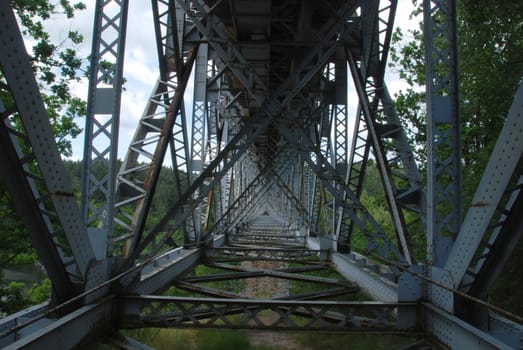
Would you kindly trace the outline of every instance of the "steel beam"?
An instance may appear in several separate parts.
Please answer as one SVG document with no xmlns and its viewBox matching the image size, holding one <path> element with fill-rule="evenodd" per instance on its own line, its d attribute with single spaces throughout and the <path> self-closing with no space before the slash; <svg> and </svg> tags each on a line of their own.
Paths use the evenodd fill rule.
<svg viewBox="0 0 523 350">
<path fill-rule="evenodd" d="M 424 0 L 424 33 L 426 67 L 427 121 L 427 222 L 427 251 L 428 263 L 440 267 L 444 266 L 456 235 L 461 223 L 461 162 L 457 68 L 456 18 L 455 5 L 455 0 Z"/>
<path fill-rule="evenodd" d="M 208 120 L 207 91 L 208 49 L 208 44 L 200 44 L 196 58 L 194 73 L 192 117 L 191 129 L 192 127 L 191 139 L 192 143 L 191 152 L 191 163 L 190 172 L 187 176 L 196 177 L 202 172 L 205 159 L 206 144 L 207 138 L 207 118 Z M 205 209 L 202 206 L 195 207 L 194 220 L 195 225 L 193 233 L 197 236 L 201 235 L 202 225 L 202 213 Z M 192 240 L 196 240 L 195 236 Z"/>
<path fill-rule="evenodd" d="M 423 303 L 422 312 L 422 316 L 424 321 L 423 329 L 430 334 L 442 344 L 452 349 L 500 349 L 508 350 L 514 348 L 496 339 L 490 335 L 472 326 L 466 322 L 430 303 Z"/>
<path fill-rule="evenodd" d="M 343 277 L 359 286 L 368 295 L 375 300 L 390 302 L 394 302 L 398 301 L 398 288 L 397 284 L 379 274 L 375 268 L 367 267 L 357 261 L 354 256 L 352 256 L 335 252 L 330 252 L 329 259 L 334 265 L 337 272 L 341 274 Z M 312 238 L 307 238 L 307 246 L 311 249 L 320 249 L 320 244 L 318 239 Z"/>
<path fill-rule="evenodd" d="M 237 44 L 228 37 L 226 27 L 216 15 L 212 13 L 212 9 L 204 1 L 198 0 L 184 1 L 186 0 L 176 0 L 178 5 L 185 11 L 185 13 L 203 35 L 218 55 L 240 81 L 242 85 L 246 88 L 249 94 L 248 98 L 252 99 L 255 106 L 261 107 L 267 94 L 267 88 L 266 84 L 253 69 L 240 50 Z"/>
<path fill-rule="evenodd" d="M 170 145 L 176 188 L 178 198 L 189 185 L 186 173 L 190 171 L 187 126 L 183 104 L 183 96 L 196 54 L 194 45 L 185 43 L 185 31 L 189 32 L 181 8 L 170 6 L 169 2 L 159 0 L 152 2 L 154 25 L 160 75 L 158 82 L 152 92 L 128 149 L 117 178 L 116 223 L 123 228 L 123 233 L 118 235 L 116 229 L 113 239 L 113 254 L 127 256 L 131 254 L 141 236 L 151 204 L 153 196 L 168 146 Z M 134 211 L 131 216 L 128 211 Z"/>
<path fill-rule="evenodd" d="M 48 323 L 53 321 L 44 318 L 40 321 L 22 328 L 16 331 L 11 331 L 13 328 L 21 326 L 29 320 L 36 317 L 40 317 L 46 314 L 49 309 L 49 302 L 45 302 L 40 304 L 32 306 L 16 313 L 7 316 L 0 319 L 0 332 L 5 335 L 0 337 L 0 347 L 4 348 L 6 346 L 13 343 L 17 340 L 35 330 L 35 327 L 39 328 Z"/>
<path fill-rule="evenodd" d="M 122 287 L 127 293 L 140 294 L 148 294 L 155 293 L 162 289 L 171 282 L 189 269 L 195 266 L 199 262 L 202 257 L 202 253 L 200 248 L 196 249 L 189 249 L 177 248 L 161 255 L 148 264 L 141 270 L 139 278 L 130 284 L 122 280 Z"/>
<path fill-rule="evenodd" d="M 472 260 L 493 216 L 501 198 L 523 154 L 523 120 L 521 116 L 523 112 L 523 84 L 521 84 L 514 98 L 513 103 L 497 141 L 484 173 L 462 225 L 459 233 L 444 268 L 450 272 L 456 286 L 460 284 Z"/>
<path fill-rule="evenodd" d="M 504 212 L 489 239 L 487 247 L 482 252 L 481 257 L 473 268 L 473 271 L 467 271 L 473 274 L 472 280 L 468 280 L 465 276 L 462 280 L 462 285 L 466 286 L 467 293 L 477 298 L 485 300 L 492 286 L 504 269 L 518 243 L 523 236 L 523 223 L 519 214 L 523 211 L 523 178 L 519 178 L 519 183 L 516 187 L 504 210 Z"/>
<path fill-rule="evenodd" d="M 333 196 L 339 199 L 340 205 L 344 205 L 350 218 L 354 221 L 355 225 L 359 226 L 364 234 L 367 241 L 367 245 L 366 249 L 370 252 L 375 251 L 385 257 L 391 254 L 400 261 L 404 260 L 403 256 L 387 235 L 361 202 L 345 183 L 342 177 L 338 175 L 328 161 L 321 153 L 313 141 L 295 118 L 292 131 L 288 126 L 282 126 L 281 130 L 283 134 L 291 143 L 297 141 L 294 137 L 294 132 L 299 133 L 301 142 L 300 145 L 293 145 L 298 149 L 306 149 L 310 153 L 304 153 L 304 159 Z M 339 186 L 340 191 L 331 184 L 334 180 Z M 344 204 L 341 201 L 343 192 L 346 195 Z M 315 162 L 310 155 L 313 153 L 317 159 Z M 372 226 L 372 230 L 368 229 Z"/>
<path fill-rule="evenodd" d="M 243 329 L 274 330 L 287 331 L 318 331 L 327 330 L 331 332 L 337 331 L 348 332 L 353 331 L 400 333 L 417 332 L 416 324 L 402 325 L 398 324 L 392 316 L 397 309 L 404 308 L 416 309 L 416 303 L 347 302 L 339 301 L 332 302 L 326 301 L 304 301 L 256 300 L 205 298 L 192 298 L 149 296 L 148 295 L 123 297 L 120 306 L 123 312 L 120 316 L 120 325 L 125 328 L 152 327 Z M 261 315 L 269 310 L 274 316 L 272 320 L 262 319 Z"/>
<path fill-rule="evenodd" d="M 106 257 L 110 248 L 109 240 L 113 230 L 114 206 L 116 187 L 116 163 L 117 159 L 121 93 L 124 81 L 123 72 L 128 6 L 128 0 L 115 1 L 97 0 L 95 7 L 93 36 L 90 65 L 85 132 L 81 197 L 81 211 L 96 252 L 98 259 L 102 259 Z"/>
<path fill-rule="evenodd" d="M 365 122 L 367 126 L 368 142 L 372 144 L 377 165 L 379 171 L 382 179 L 385 195 L 391 216 L 393 227 L 396 233 L 399 248 L 408 264 L 412 264 L 408 234 L 403 215 L 396 197 L 397 191 L 391 177 L 391 171 L 386 160 L 386 152 L 377 132 L 376 127 L 377 122 L 376 117 L 376 111 L 371 111 L 371 103 L 368 89 L 364 90 L 364 81 L 357 68 L 356 62 L 349 51 L 349 64 L 359 98 L 362 113 L 365 118 Z"/>
<path fill-rule="evenodd" d="M 113 298 L 109 297 L 96 303 L 82 307 L 44 326 L 4 348 L 9 350 L 20 349 L 38 349 L 47 348 L 70 349 L 83 343 L 100 339 L 104 332 L 112 327 L 113 307 Z"/>
</svg>

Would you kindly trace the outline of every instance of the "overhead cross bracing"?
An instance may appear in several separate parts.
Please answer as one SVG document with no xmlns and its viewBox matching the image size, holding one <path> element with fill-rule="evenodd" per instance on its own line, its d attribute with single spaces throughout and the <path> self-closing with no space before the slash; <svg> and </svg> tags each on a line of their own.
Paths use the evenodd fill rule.
<svg viewBox="0 0 523 350">
<path fill-rule="evenodd" d="M 128 7 L 128 1 L 96 1 L 81 201 L 77 206 L 66 172 L 62 165 L 16 21 L 8 2 L 0 3 L 1 94 L 10 97 L 1 103 L 1 173 L 53 284 L 53 301 L 5 318 L 0 323 L 0 344 L 13 348 L 72 347 L 85 342 L 105 339 L 118 348 L 146 348 L 116 332 L 120 329 L 149 327 L 253 329 L 394 333 L 429 339 L 448 348 L 522 348 L 522 318 L 487 303 L 485 295 L 521 236 L 520 199 L 517 165 L 522 153 L 522 87 L 517 93 L 470 210 L 461 221 L 455 22 L 454 1 L 425 1 L 425 19 L 427 74 L 428 147 L 427 182 L 422 178 L 384 79 L 397 1 L 370 1 L 152 0 L 159 74 L 120 168 L 116 161 Z M 391 224 L 386 227 L 370 213 L 361 197 L 371 158 L 380 176 Z M 176 194 L 158 222 L 150 222 L 149 215 L 162 165 L 170 159 Z M 258 282 L 279 285 L 286 293 L 247 294 Z M 288 286 L 295 281 L 315 285 L 314 291 L 291 293 Z M 349 111 L 347 97 L 350 85 L 359 100 L 358 111 Z M 361 290 L 376 301 L 369 302 L 345 301 Z M 191 297 L 164 295 L 174 289 L 192 292 Z M 215 281 L 230 281 L 237 289 L 216 288 Z M 421 239 L 426 254 L 416 253 Z M 204 265 L 209 274 L 193 272 Z M 195 89 L 191 97 L 186 94 L 189 84 Z M 493 214 L 497 206 L 504 211 L 502 216 Z M 330 271 L 327 277 L 314 274 L 319 271 Z"/>
</svg>

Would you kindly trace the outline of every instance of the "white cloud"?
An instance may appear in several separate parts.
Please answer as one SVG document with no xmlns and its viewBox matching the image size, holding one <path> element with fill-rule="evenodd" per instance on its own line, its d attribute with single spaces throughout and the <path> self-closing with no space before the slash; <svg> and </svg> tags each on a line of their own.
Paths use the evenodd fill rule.
<svg viewBox="0 0 523 350">
<path fill-rule="evenodd" d="M 400 26 L 404 30 L 410 29 L 414 29 L 418 27 L 418 20 L 415 18 L 411 19 L 410 17 L 414 7 L 411 0 L 399 0 L 398 2 L 395 20 L 395 27 Z"/>
</svg>

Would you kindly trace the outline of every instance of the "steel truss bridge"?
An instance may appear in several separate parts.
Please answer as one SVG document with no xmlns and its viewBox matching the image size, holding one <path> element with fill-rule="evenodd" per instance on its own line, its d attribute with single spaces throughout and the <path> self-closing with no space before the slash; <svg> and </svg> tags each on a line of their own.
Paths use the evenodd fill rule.
<svg viewBox="0 0 523 350">
<path fill-rule="evenodd" d="M 176 327 L 408 334 L 420 340 L 406 348 L 423 348 L 429 343 L 454 349 L 523 349 L 522 317 L 488 304 L 488 293 L 521 236 L 523 195 L 518 165 L 523 149 L 523 87 L 515 93 L 514 102 L 468 212 L 462 214 L 456 55 L 455 1 L 425 0 L 424 8 L 427 92 L 427 178 L 422 177 L 384 79 L 397 3 L 393 0 L 281 0 L 151 0 L 159 73 L 121 166 L 116 163 L 128 4 L 127 0 L 97 0 L 95 11 L 81 199 L 78 203 L 58 151 L 17 23 L 8 1 L 0 1 L 1 93 L 13 102 L 0 104 L 1 175 L 53 284 L 52 300 L 0 320 L 0 343 L 7 348 L 70 348 L 93 341 L 105 341 L 119 349 L 149 348 L 119 333 L 120 329 L 151 327 Z M 315 283 L 316 291 L 294 295 L 253 297 L 237 291 L 217 289 L 207 282 L 263 278 Z M 379 173 L 389 216 L 387 225 L 381 224 L 363 204 L 362 193 L 371 161 Z M 159 220 L 148 221 L 162 165 L 171 162 L 172 199 Z M 349 113 L 347 99 L 349 86 L 359 99 L 357 111 Z M 357 289 L 366 292 L 374 301 L 346 301 Z M 174 286 L 200 297 L 178 297 L 164 292 Z M 332 269 L 344 278 L 319 277 L 311 272 Z M 215 272 L 203 276 L 189 272 L 202 263 Z M 268 265 L 245 265 L 252 260 L 272 263 Z M 192 97 L 187 94 L 189 84 L 195 89 Z M 423 260 L 414 250 L 423 251 Z M 270 311 L 270 320 L 261 316 Z"/>
</svg>

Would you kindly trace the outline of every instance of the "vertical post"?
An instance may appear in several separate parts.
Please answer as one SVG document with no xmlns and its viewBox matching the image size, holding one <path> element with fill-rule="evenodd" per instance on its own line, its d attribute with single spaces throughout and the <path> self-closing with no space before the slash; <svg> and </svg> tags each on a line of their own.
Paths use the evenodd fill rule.
<svg viewBox="0 0 523 350">
<path fill-rule="evenodd" d="M 334 142 L 335 152 L 335 168 L 338 175 L 345 176 L 349 162 L 349 158 L 348 125 L 347 90 L 347 61 L 345 53 L 343 49 L 338 49 L 335 56 L 335 118 Z M 338 199 L 334 208 L 336 214 L 334 232 L 336 239 L 340 238 L 340 232 L 346 228 L 345 222 L 347 219 L 344 210 L 344 206 L 340 204 Z M 339 240 L 337 249 L 341 251 L 347 251 L 346 241 Z M 346 199 L 345 194 L 341 194 L 342 202 Z"/>
<path fill-rule="evenodd" d="M 191 182 L 200 175 L 203 170 L 203 164 L 205 160 L 205 156 L 207 117 L 207 81 L 208 59 L 208 44 L 203 43 L 199 46 L 195 64 L 194 79 L 193 112 L 192 110 L 191 165 L 192 177 Z M 191 238 L 197 239 L 201 233 L 202 225 L 202 214 L 204 210 L 200 204 L 195 210 L 194 215 L 194 235 L 196 236 Z M 200 193 L 195 193 L 194 196 L 198 197 Z"/>
<path fill-rule="evenodd" d="M 82 185 L 81 210 L 94 248 L 99 259 L 106 257 L 107 241 L 112 232 L 113 225 L 116 176 L 116 167 L 121 94 L 123 82 L 123 66 L 128 4 L 128 0 L 116 1 L 109 1 L 97 0 L 95 10 L 95 20 L 94 24 L 86 121 Z"/>
<path fill-rule="evenodd" d="M 461 213 L 461 194 L 460 135 L 458 105 L 456 29 L 455 0 L 424 0 L 424 17 L 425 39 L 427 106 L 427 149 L 428 153 L 427 176 L 428 186 L 427 197 L 427 251 L 428 263 L 441 268 L 445 263 L 454 239 L 460 229 Z"/>
</svg>

